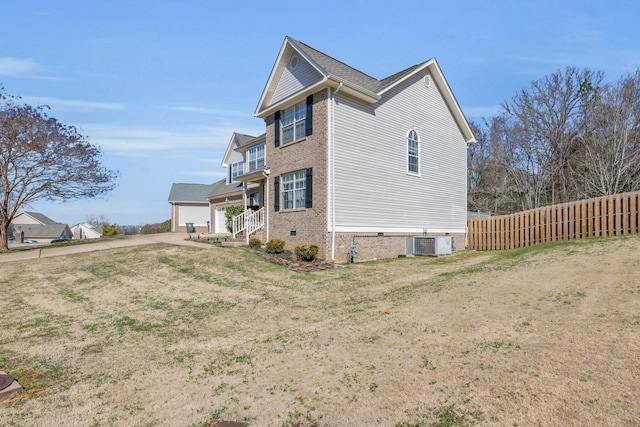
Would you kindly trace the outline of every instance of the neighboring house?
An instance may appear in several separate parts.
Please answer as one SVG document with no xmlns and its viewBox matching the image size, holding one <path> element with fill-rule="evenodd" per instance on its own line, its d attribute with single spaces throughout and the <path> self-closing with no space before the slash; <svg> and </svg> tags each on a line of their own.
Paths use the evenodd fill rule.
<svg viewBox="0 0 640 427">
<path fill-rule="evenodd" d="M 393 257 L 407 253 L 407 237 L 419 235 L 449 235 L 457 237 L 456 242 L 462 248 L 466 231 L 466 178 L 467 144 L 475 142 L 474 136 L 435 59 L 430 59 L 379 81 L 294 39 L 286 36 L 254 114 L 266 122 L 266 134 L 254 138 L 234 133 L 222 163 L 227 169 L 226 187 L 236 182 L 242 183 L 241 201 L 245 206 L 257 205 L 260 209 L 234 220 L 238 229 L 251 233 L 258 229 L 261 239 L 282 238 L 290 250 L 300 243 L 316 243 L 320 248 L 319 257 L 340 262 L 348 261 L 350 248 L 356 243 L 360 260 Z M 217 203 L 223 198 L 209 196 L 212 210 L 219 210 Z"/>
<path fill-rule="evenodd" d="M 75 226 L 71 227 L 71 231 L 74 239 L 80 240 L 91 239 L 99 239 L 102 235 L 101 230 L 97 229 L 92 225 L 86 222 L 85 222 L 74 225 Z"/>
<path fill-rule="evenodd" d="M 23 232 L 25 239 L 35 240 L 39 242 L 47 242 L 58 239 L 62 236 L 66 239 L 72 239 L 72 234 L 68 224 L 60 223 L 54 221 L 42 214 L 34 212 L 24 212 L 17 215 L 13 220 L 11 224 L 14 228 L 14 238 L 17 233 Z"/>
<path fill-rule="evenodd" d="M 209 203 L 207 197 L 215 185 L 179 183 L 173 183 L 168 200 L 171 205 L 171 232 L 187 232 L 186 224 L 190 223 L 194 225 L 198 233 L 202 232 L 207 233 L 211 232 L 211 224 Z"/>
</svg>

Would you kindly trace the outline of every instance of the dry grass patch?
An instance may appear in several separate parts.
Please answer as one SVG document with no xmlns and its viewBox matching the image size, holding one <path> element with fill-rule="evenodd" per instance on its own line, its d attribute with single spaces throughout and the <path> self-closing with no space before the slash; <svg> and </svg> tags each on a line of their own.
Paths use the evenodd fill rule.
<svg viewBox="0 0 640 427">
<path fill-rule="evenodd" d="M 1 406 L 0 425 L 203 426 L 216 417 L 246 422 L 251 426 L 317 425 L 321 426 L 592 425 L 633 425 L 639 423 L 640 365 L 637 356 L 640 345 L 640 237 L 572 242 L 506 252 L 462 253 L 443 259 L 411 258 L 345 266 L 310 274 L 295 273 L 242 250 L 215 250 L 157 245 L 3 264 L 2 288 L 4 297 L 0 322 L 0 368 L 21 380 L 28 393 L 22 400 Z"/>
</svg>

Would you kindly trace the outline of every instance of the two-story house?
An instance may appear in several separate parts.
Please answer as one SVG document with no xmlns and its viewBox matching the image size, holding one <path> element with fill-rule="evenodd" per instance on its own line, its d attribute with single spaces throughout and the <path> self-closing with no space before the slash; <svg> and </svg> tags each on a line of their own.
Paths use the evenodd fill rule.
<svg viewBox="0 0 640 427">
<path fill-rule="evenodd" d="M 265 134 L 256 137 L 239 134 L 233 135 L 222 163 L 227 172 L 227 179 L 215 184 L 218 189 L 209 194 L 210 215 L 216 232 L 224 227 L 223 217 L 225 207 L 240 203 L 253 208 L 234 221 L 236 228 L 247 236 L 257 231 L 261 239 L 281 238 L 289 249 L 300 243 L 314 243 L 320 246 L 320 257 L 346 263 L 350 248 L 356 243 L 360 260 L 394 257 L 407 252 L 407 236 L 424 235 L 455 235 L 458 246 L 463 246 L 466 229 L 466 153 L 468 144 L 475 142 L 474 136 L 436 60 L 431 59 L 379 80 L 349 66 L 290 37 L 285 37 L 254 114 L 265 121 Z"/>
</svg>

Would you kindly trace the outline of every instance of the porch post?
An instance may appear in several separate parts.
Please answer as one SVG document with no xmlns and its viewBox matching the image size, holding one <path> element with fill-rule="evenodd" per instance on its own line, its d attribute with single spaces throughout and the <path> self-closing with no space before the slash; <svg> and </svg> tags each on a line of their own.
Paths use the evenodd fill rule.
<svg viewBox="0 0 640 427">
<path fill-rule="evenodd" d="M 243 225 L 245 232 L 245 237 L 247 246 L 249 242 L 249 234 L 246 227 L 247 227 L 246 221 L 247 207 L 247 190 L 248 186 L 246 181 L 244 181 L 243 184 L 243 194 L 244 210 L 242 216 L 243 214 Z"/>
<path fill-rule="evenodd" d="M 265 218 L 266 237 L 265 245 L 269 240 L 269 205 L 270 201 L 269 190 L 269 177 L 267 173 L 265 176 L 265 185 L 264 189 L 265 195 L 264 199 L 265 211 Z"/>
</svg>

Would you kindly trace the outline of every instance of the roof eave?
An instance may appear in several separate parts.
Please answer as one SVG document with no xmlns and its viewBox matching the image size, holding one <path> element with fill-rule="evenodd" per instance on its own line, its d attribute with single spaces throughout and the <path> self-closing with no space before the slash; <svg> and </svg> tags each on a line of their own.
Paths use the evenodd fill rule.
<svg viewBox="0 0 640 427">
<path fill-rule="evenodd" d="M 330 76 L 293 94 L 282 100 L 258 111 L 253 116 L 264 119 L 277 111 L 285 109 L 292 105 L 299 100 L 322 89 L 328 88 L 336 90 L 340 87 L 340 91 L 368 104 L 372 104 L 378 101 L 381 97 L 375 93 L 353 84 L 343 79 L 334 76 Z"/>
</svg>

